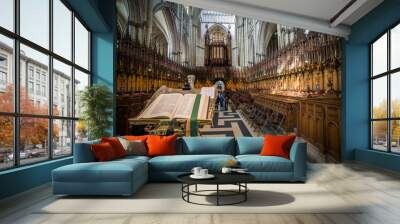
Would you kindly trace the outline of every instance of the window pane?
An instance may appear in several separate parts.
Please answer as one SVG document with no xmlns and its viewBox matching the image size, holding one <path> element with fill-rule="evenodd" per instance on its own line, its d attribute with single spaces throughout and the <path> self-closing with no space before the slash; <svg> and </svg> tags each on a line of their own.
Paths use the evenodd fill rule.
<svg viewBox="0 0 400 224">
<path fill-rule="evenodd" d="M 37 51 L 22 44 L 21 44 L 20 83 L 21 81 L 20 96 L 20 109 L 22 113 L 29 114 L 34 114 L 47 115 L 48 113 L 49 100 L 48 87 L 48 63 L 49 59 L 48 56 Z"/>
<path fill-rule="evenodd" d="M 38 118 L 22 117 L 20 120 L 20 163 L 25 164 L 37 162 L 43 160 L 49 159 L 48 146 L 48 119 Z"/>
<path fill-rule="evenodd" d="M 75 143 L 79 142 L 83 142 L 88 140 L 88 132 L 86 122 L 83 120 L 78 120 L 80 121 L 75 121 Z"/>
<path fill-rule="evenodd" d="M 53 156 L 55 157 L 59 157 L 69 155 L 73 154 L 72 153 L 72 121 L 70 120 L 53 120 L 53 132 L 52 136 L 53 140 Z"/>
<path fill-rule="evenodd" d="M 380 74 L 387 71 L 387 34 L 385 34 L 375 42 L 372 46 L 373 50 L 372 54 L 373 54 L 372 58 L 373 76 Z"/>
<path fill-rule="evenodd" d="M 373 113 L 372 118 L 376 119 L 377 118 L 386 118 L 387 116 L 387 77 L 386 76 L 373 80 L 373 86 L 372 84 L 373 90 L 372 94 L 373 100 L 372 98 L 373 104 Z"/>
<path fill-rule="evenodd" d="M 400 24 L 391 30 L 391 69 L 394 69 L 400 67 Z"/>
<path fill-rule="evenodd" d="M 9 30 L 12 31 L 14 30 L 13 26 L 14 22 L 13 24 L 14 11 L 13 0 L 1 0 L 0 3 L 0 26 Z"/>
<path fill-rule="evenodd" d="M 372 133 L 373 131 L 372 137 L 373 145 L 373 149 L 385 151 L 387 151 L 387 121 L 373 121 L 372 124 Z"/>
<path fill-rule="evenodd" d="M 86 29 L 76 17 L 75 20 L 75 63 L 86 69 L 89 69 L 89 33 Z"/>
<path fill-rule="evenodd" d="M 391 122 L 391 143 L 391 151 L 393 152 L 400 153 L 400 120 L 394 120 L 392 121 Z"/>
<path fill-rule="evenodd" d="M 89 75 L 80 71 L 81 70 L 75 69 L 75 117 L 79 117 L 81 113 L 80 102 L 80 95 L 83 90 L 89 85 Z"/>
<path fill-rule="evenodd" d="M 14 162 L 13 147 L 13 118 L 10 116 L 0 116 L 0 166 L 0 170 L 3 169 L 7 168 L 12 167 Z"/>
<path fill-rule="evenodd" d="M 400 76 L 400 72 L 396 73 L 391 75 L 391 116 L 394 117 L 400 118 Z"/>
<path fill-rule="evenodd" d="M 13 55 L 13 40 L 2 35 L 0 35 L 0 112 L 13 112 L 14 102 L 14 90 Z"/>
<path fill-rule="evenodd" d="M 72 12 L 59 0 L 53 0 L 53 18 L 54 16 L 53 23 L 53 51 L 58 54 L 70 60 L 71 60 L 71 50 L 72 46 L 71 42 L 72 36 L 72 23 L 71 25 Z"/>
<path fill-rule="evenodd" d="M 31 41 L 43 47 L 48 48 L 49 42 L 49 0 L 34 0 L 36 1 L 28 0 L 20 0 L 20 32 L 22 36 Z"/>
<path fill-rule="evenodd" d="M 54 59 L 53 62 L 53 94 L 53 115 L 65 117 L 72 117 L 72 83 L 71 66 L 65 64 L 59 61 Z"/>
</svg>

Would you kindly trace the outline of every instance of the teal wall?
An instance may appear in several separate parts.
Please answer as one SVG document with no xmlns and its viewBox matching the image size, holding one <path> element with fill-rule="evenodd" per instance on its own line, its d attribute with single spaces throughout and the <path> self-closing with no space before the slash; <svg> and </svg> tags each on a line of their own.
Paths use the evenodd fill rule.
<svg viewBox="0 0 400 224">
<path fill-rule="evenodd" d="M 116 73 L 116 23 L 117 25 L 116 16 L 116 4 L 115 0 L 110 0 L 106 1 L 99 1 L 98 7 L 104 18 L 107 18 L 107 24 L 109 28 L 109 32 L 92 32 L 92 69 L 93 75 L 92 79 L 93 83 L 99 83 L 104 84 L 109 87 L 112 92 L 114 97 L 113 104 L 113 114 L 112 118 L 113 124 L 110 128 L 110 133 L 115 136 L 115 127 L 116 121 L 115 117 L 116 105 L 116 98 L 114 92 L 116 88 L 116 82 L 114 82 Z"/>
<path fill-rule="evenodd" d="M 395 155 L 369 150 L 370 133 L 369 114 L 369 49 L 368 45 L 379 35 L 392 25 L 400 21 L 400 0 L 386 0 L 376 8 L 361 19 L 351 27 L 351 34 L 345 43 L 344 50 L 344 57 L 343 98 L 342 102 L 343 114 L 342 126 L 343 136 L 342 155 L 344 160 L 355 160 L 382 167 L 388 169 L 399 170 L 400 164 L 400 157 Z"/>
<path fill-rule="evenodd" d="M 49 161 L 42 163 L 22 167 L 10 170 L 0 172 L 0 199 L 22 192 L 41 185 L 48 183 L 51 179 L 51 171 L 56 168 L 62 166 L 67 165 L 72 163 L 72 157 L 57 160 Z"/>
<path fill-rule="evenodd" d="M 114 88 L 115 64 L 115 49 L 116 23 L 115 0 L 66 0 L 71 6 L 80 16 L 92 31 L 92 50 L 91 54 L 92 58 L 92 63 L 91 67 L 93 75 L 92 78 L 93 83 L 102 83 L 108 85 L 113 92 Z M 26 166 L 10 170 L 0 172 L 0 199 L 16 194 L 47 183 L 51 181 L 51 171 L 56 168 L 62 166 L 72 163 L 72 157 Z M 110 132 L 114 132 L 114 125 L 110 128 Z"/>
</svg>

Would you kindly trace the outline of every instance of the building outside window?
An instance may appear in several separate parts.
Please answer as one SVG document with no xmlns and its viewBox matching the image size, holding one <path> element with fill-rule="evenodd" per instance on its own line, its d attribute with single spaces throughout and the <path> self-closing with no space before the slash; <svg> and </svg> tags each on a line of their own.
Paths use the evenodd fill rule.
<svg viewBox="0 0 400 224">
<path fill-rule="evenodd" d="M 6 72 L 2 71 L 0 71 L 0 84 L 5 85 L 7 84 L 7 76 Z"/>
<path fill-rule="evenodd" d="M 400 73 L 400 23 L 387 31 L 370 44 L 371 59 L 371 76 L 370 80 L 371 84 L 371 149 L 395 153 L 400 153 Z"/>
<path fill-rule="evenodd" d="M 40 84 L 36 84 L 36 95 L 40 96 L 41 94 Z"/>
<path fill-rule="evenodd" d="M 15 30 L 0 24 L 6 31 L 0 30 L 0 82 L 11 87 L 0 91 L 0 121 L 2 128 L 0 135 L 0 171 L 6 169 L 72 155 L 74 141 L 87 139 L 85 126 L 78 122 L 79 114 L 75 112 L 71 106 L 79 103 L 79 91 L 90 84 L 90 64 L 90 33 L 86 26 L 76 16 L 74 11 L 60 0 L 46 0 L 37 0 L 33 1 L 19 1 L 19 13 L 12 12 L 15 21 L 19 21 Z M 17 64 L 13 59 L 15 53 L 20 60 L 17 77 L 19 81 L 19 88 L 15 88 L 14 77 L 14 69 Z M 19 98 L 13 99 L 16 90 L 20 91 Z M 62 103 L 57 105 L 57 98 L 62 97 Z M 19 109 L 18 113 L 13 110 L 15 103 Z M 65 86 L 79 86 L 79 88 L 65 88 Z M 50 78 L 53 78 L 53 86 L 50 85 Z M 33 137 L 32 132 L 40 133 Z M 19 129 L 18 133 L 13 133 L 15 129 Z M 52 98 L 54 105 L 50 105 Z M 49 46 L 51 41 L 54 46 Z M 59 81 L 64 82 L 61 86 Z M 50 29 L 50 24 L 54 26 Z M 14 49 L 19 49 L 18 53 Z M 18 48 L 14 47 L 18 44 Z M 78 77 L 74 76 L 78 73 Z"/>
<path fill-rule="evenodd" d="M 34 85 L 32 81 L 29 81 L 28 84 L 28 88 L 29 94 L 34 94 Z"/>
<path fill-rule="evenodd" d="M 7 86 L 7 65 L 8 61 L 7 60 L 7 56 L 2 54 L 0 54 L 0 91 L 5 91 Z"/>
<path fill-rule="evenodd" d="M 53 102 L 54 106 L 56 106 L 57 108 L 58 98 L 58 89 L 54 89 L 53 96 Z"/>
<path fill-rule="evenodd" d="M 40 70 L 37 69 L 36 72 L 36 80 L 39 81 L 40 81 Z"/>
<path fill-rule="evenodd" d="M 42 90 L 42 94 L 41 95 L 45 97 L 46 95 L 46 86 L 42 85 L 42 89 L 40 90 Z"/>
<path fill-rule="evenodd" d="M 46 74 L 44 73 L 42 73 L 41 78 L 42 78 L 42 82 L 46 82 Z"/>
<path fill-rule="evenodd" d="M 29 72 L 28 70 L 29 75 L 29 79 L 32 79 L 33 81 L 34 77 L 34 70 L 32 66 L 29 66 Z"/>
</svg>

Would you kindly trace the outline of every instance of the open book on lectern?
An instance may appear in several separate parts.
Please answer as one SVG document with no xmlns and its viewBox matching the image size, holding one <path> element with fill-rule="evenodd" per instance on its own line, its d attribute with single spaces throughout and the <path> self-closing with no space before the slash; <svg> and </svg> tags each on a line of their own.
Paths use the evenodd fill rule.
<svg viewBox="0 0 400 224">
<path fill-rule="evenodd" d="M 140 119 L 175 119 L 190 119 L 192 115 L 193 109 L 198 106 L 197 120 L 206 120 L 207 118 L 208 105 L 209 101 L 209 96 L 204 95 L 190 94 L 172 93 L 167 94 L 161 94 L 137 117 Z M 197 96 L 201 97 L 199 102 L 195 106 Z"/>
</svg>

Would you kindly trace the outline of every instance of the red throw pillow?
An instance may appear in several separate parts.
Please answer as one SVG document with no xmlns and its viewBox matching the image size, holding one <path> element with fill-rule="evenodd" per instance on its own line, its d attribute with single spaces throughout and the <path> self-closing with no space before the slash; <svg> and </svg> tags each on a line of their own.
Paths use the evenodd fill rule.
<svg viewBox="0 0 400 224">
<path fill-rule="evenodd" d="M 147 137 L 148 155 L 152 157 L 164 155 L 175 155 L 176 153 L 176 142 L 177 136 L 175 133 L 174 135 L 168 136 L 150 135 Z"/>
<path fill-rule="evenodd" d="M 108 161 L 116 159 L 117 157 L 113 148 L 111 144 L 107 142 L 103 142 L 98 144 L 93 144 L 91 145 L 91 149 L 97 161 L 103 162 L 104 161 Z"/>
<path fill-rule="evenodd" d="M 146 140 L 148 137 L 148 135 L 135 136 L 131 135 L 125 135 L 127 136 L 123 136 L 126 140 L 133 141 L 138 140 L 142 141 L 146 141 Z"/>
<path fill-rule="evenodd" d="M 103 142 L 106 142 L 110 143 L 110 144 L 114 150 L 117 157 L 118 158 L 125 157 L 126 155 L 126 151 L 123 146 L 120 142 L 117 137 L 104 137 L 100 140 Z"/>
<path fill-rule="evenodd" d="M 278 156 L 283 157 L 289 159 L 290 157 L 290 149 L 296 137 L 295 135 L 283 136 L 265 135 L 264 138 L 264 143 L 260 155 L 265 156 Z"/>
</svg>

